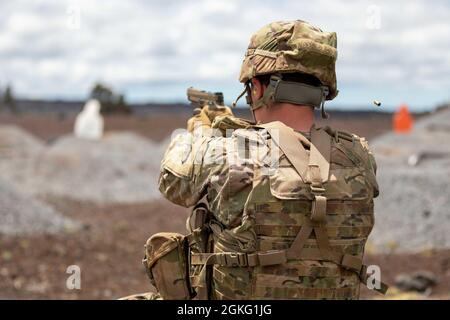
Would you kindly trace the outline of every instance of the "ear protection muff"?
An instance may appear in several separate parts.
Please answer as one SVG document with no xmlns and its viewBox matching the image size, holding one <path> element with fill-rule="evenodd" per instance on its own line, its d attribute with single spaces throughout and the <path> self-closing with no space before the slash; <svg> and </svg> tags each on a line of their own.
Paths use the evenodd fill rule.
<svg viewBox="0 0 450 320">
<path fill-rule="evenodd" d="M 285 102 L 300 105 L 307 105 L 321 110 L 322 118 L 328 118 L 328 114 L 325 112 L 324 105 L 326 98 L 329 93 L 329 88 L 326 86 L 313 86 L 298 82 L 282 80 L 282 74 L 275 74 L 271 76 L 269 84 L 264 92 L 263 96 L 259 99 L 255 101 L 252 101 L 251 96 L 251 90 L 250 81 L 247 82 L 243 91 L 232 105 L 235 106 L 238 100 L 246 93 L 247 93 L 246 99 L 252 110 L 253 111 L 263 106 L 269 106 L 273 103 L 280 102 Z"/>
</svg>

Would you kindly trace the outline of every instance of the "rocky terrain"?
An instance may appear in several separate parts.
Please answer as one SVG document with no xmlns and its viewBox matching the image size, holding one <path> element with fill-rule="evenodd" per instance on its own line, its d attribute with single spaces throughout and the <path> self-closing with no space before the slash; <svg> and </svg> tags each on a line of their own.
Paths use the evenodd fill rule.
<svg viewBox="0 0 450 320">
<path fill-rule="evenodd" d="M 415 252 L 432 249 L 450 248 L 450 115 L 450 108 L 422 119 L 416 123 L 412 132 L 408 134 L 387 133 L 375 139 L 371 144 L 378 163 L 378 180 L 381 192 L 375 203 L 376 209 L 376 226 L 370 240 L 376 249 L 384 252 L 397 251 Z"/>
<path fill-rule="evenodd" d="M 151 289 L 141 264 L 144 243 L 150 234 L 160 231 L 174 231 L 183 232 L 187 209 L 174 206 L 159 196 L 156 187 L 160 159 L 172 130 L 184 126 L 187 117 L 167 114 L 156 116 L 125 117 L 109 117 L 105 119 L 106 134 L 101 141 L 87 141 L 72 137 L 73 118 L 68 117 L 27 115 L 16 117 L 0 114 L 0 298 L 110 299 Z M 448 224 L 448 162 L 445 155 L 446 127 L 432 121 L 444 119 L 443 113 L 418 122 L 413 135 L 399 136 L 390 134 L 391 116 L 384 114 L 343 115 L 331 119 L 332 126 L 368 137 L 379 162 L 379 180 L 382 192 L 376 203 L 376 226 L 368 248 L 367 263 L 380 265 L 384 281 L 394 285 L 397 276 L 426 270 L 439 277 L 432 290 L 407 295 L 395 287 L 389 298 L 448 298 L 450 279 L 450 253 L 447 236 Z M 66 288 L 67 267 L 71 265 L 79 265 L 82 271 L 82 290 L 70 290 Z M 363 289 L 363 298 L 379 298 L 370 291 Z M 425 138 L 425 132 L 440 138 Z"/>
</svg>

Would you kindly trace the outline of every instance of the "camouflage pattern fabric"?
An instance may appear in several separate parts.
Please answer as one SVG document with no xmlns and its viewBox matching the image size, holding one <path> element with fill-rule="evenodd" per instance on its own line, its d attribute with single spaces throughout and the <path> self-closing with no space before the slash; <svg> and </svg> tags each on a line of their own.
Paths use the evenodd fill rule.
<svg viewBox="0 0 450 320">
<path fill-rule="evenodd" d="M 120 298 L 117 300 L 163 300 L 159 293 L 148 292 L 146 293 L 135 294 Z"/>
<path fill-rule="evenodd" d="M 338 93 L 336 81 L 335 66 L 337 55 L 337 40 L 336 33 L 332 32 L 325 32 L 304 21 L 297 20 L 288 22 L 273 22 L 263 27 L 252 36 L 240 71 L 239 81 L 245 83 L 255 76 L 268 74 L 294 72 L 310 74 L 316 77 L 325 85 L 329 87 L 329 94 L 326 99 L 332 100 Z"/>
<path fill-rule="evenodd" d="M 194 206 L 205 194 L 217 224 L 213 227 L 214 252 L 228 252 L 249 253 L 288 248 L 310 215 L 313 197 L 309 184 L 303 181 L 284 154 L 273 145 L 266 129 L 250 128 L 248 123 L 229 116 L 214 120 L 213 129 L 221 129 L 205 135 L 186 133 L 178 135 L 171 143 L 162 162 L 159 189 L 166 198 L 175 203 L 187 207 Z M 333 262 L 322 260 L 314 235 L 305 243 L 302 258 L 277 265 L 248 267 L 230 267 L 213 265 L 213 299 L 355 299 L 359 297 L 359 280 L 358 275 Z M 374 225 L 373 198 L 379 194 L 375 176 L 376 165 L 365 140 L 355 135 L 333 131 L 327 127 L 326 132 L 331 136 L 331 155 L 329 179 L 324 184 L 327 199 L 326 214 L 326 230 L 333 251 L 362 258 L 365 242 Z M 297 133 L 299 140 L 307 141 L 308 135 Z M 304 147 L 309 154 L 309 145 L 305 143 Z M 235 128 L 240 123 L 245 129 Z M 225 130 L 227 126 L 234 130 L 230 131 Z"/>
<path fill-rule="evenodd" d="M 189 282 L 189 277 L 187 273 L 188 268 L 187 263 L 187 246 L 186 237 L 177 233 L 160 232 L 150 237 L 147 241 L 145 247 L 145 256 L 143 260 L 144 266 L 152 284 L 156 287 L 160 296 L 166 300 L 189 300 L 193 295 Z"/>
</svg>

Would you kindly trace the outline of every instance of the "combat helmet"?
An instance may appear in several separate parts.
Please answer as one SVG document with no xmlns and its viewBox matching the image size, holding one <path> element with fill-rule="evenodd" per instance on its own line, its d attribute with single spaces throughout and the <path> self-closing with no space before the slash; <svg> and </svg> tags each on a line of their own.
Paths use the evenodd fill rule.
<svg viewBox="0 0 450 320">
<path fill-rule="evenodd" d="M 326 116 L 323 107 L 325 100 L 331 100 L 336 97 L 338 92 L 336 82 L 335 65 L 337 57 L 337 38 L 335 32 L 326 32 L 302 20 L 284 21 L 273 22 L 263 27 L 252 36 L 242 64 L 239 81 L 246 85 L 247 101 L 254 110 L 264 105 L 270 105 L 270 102 L 288 102 L 307 105 L 322 109 L 322 115 Z M 250 81 L 252 77 L 272 74 L 268 88 L 262 98 L 257 101 L 251 101 L 250 94 Z M 283 80 L 283 73 L 301 73 L 314 76 L 323 84 L 317 87 L 297 82 Z"/>
</svg>

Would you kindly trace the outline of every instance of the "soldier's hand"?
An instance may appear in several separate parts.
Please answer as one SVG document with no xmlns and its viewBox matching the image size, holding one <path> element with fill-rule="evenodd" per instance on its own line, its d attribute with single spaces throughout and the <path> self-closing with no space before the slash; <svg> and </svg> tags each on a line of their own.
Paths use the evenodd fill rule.
<svg viewBox="0 0 450 320">
<path fill-rule="evenodd" d="M 196 128 L 210 128 L 211 126 L 211 121 L 208 116 L 206 112 L 205 107 L 201 109 L 199 108 L 194 109 L 194 116 L 189 119 L 187 123 L 187 130 L 192 133 Z"/>
<path fill-rule="evenodd" d="M 212 123 L 217 116 L 227 116 L 225 115 L 233 116 L 232 109 L 226 106 L 221 106 L 213 104 L 214 105 L 206 105 L 202 108 L 198 108 L 194 109 L 194 116 L 189 119 L 187 125 L 187 129 L 189 132 L 193 132 L 194 128 L 199 127 L 210 128 Z"/>
<path fill-rule="evenodd" d="M 233 116 L 232 109 L 226 106 L 221 106 L 214 104 L 212 105 L 208 105 L 204 106 L 202 110 L 206 113 L 211 123 L 212 123 L 217 116 L 225 116 L 230 115 L 228 116 Z"/>
</svg>

